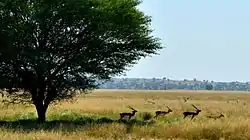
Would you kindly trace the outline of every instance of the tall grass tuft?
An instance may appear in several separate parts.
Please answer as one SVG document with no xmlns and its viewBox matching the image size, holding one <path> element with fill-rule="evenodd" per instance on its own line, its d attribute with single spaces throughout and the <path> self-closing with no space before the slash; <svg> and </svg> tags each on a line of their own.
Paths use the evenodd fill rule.
<svg viewBox="0 0 250 140">
<path fill-rule="evenodd" d="M 140 114 L 140 115 L 142 119 L 142 120 L 147 121 L 153 118 L 153 115 L 151 113 L 147 112 L 144 112 Z"/>
</svg>

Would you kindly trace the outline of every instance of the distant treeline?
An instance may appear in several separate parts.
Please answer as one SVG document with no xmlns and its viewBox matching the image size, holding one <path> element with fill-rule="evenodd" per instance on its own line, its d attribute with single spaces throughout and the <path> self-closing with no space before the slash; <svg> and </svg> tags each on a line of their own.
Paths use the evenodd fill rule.
<svg viewBox="0 0 250 140">
<path fill-rule="evenodd" d="M 174 80 L 163 78 L 153 78 L 149 79 L 143 78 L 114 78 L 109 81 L 105 82 L 99 86 L 99 88 L 104 89 L 135 89 L 156 90 L 164 90 L 175 89 L 196 90 L 237 90 L 246 91 L 250 90 L 250 82 L 244 82 L 246 83 L 240 82 L 219 82 L 209 81 L 205 80 L 201 81 L 195 79 L 191 80 L 183 79 L 185 80 Z"/>
</svg>

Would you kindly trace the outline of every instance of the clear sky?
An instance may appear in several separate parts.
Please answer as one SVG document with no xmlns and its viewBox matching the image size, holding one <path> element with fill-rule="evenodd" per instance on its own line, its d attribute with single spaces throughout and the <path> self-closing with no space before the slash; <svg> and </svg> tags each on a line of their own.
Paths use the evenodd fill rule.
<svg viewBox="0 0 250 140">
<path fill-rule="evenodd" d="M 131 68 L 131 70 L 126 73 L 127 77 L 144 77 L 148 78 L 155 77 L 165 77 L 179 80 L 196 78 L 200 80 L 229 81 L 250 81 L 250 0 L 166 0 L 144 0 L 140 7 L 141 10 L 152 17 L 152 26 L 155 35 L 161 38 L 164 45 L 168 45 L 166 48 L 160 51 L 160 55 L 140 60 L 138 64 Z"/>
</svg>

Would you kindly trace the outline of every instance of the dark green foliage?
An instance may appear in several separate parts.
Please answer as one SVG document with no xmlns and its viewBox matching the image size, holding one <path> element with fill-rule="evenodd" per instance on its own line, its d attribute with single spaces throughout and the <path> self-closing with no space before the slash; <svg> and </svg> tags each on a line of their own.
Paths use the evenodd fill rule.
<svg viewBox="0 0 250 140">
<path fill-rule="evenodd" d="M 35 105 L 38 112 L 38 116 L 41 121 L 45 121 L 45 114 L 49 104 L 54 101 L 59 101 L 63 99 L 72 99 L 75 94 L 74 90 L 81 90 L 85 91 L 96 87 L 96 80 L 100 79 L 104 80 L 116 75 L 122 74 L 126 68 L 137 62 L 140 58 L 148 56 L 152 54 L 157 54 L 157 50 L 162 48 L 158 39 L 150 35 L 152 31 L 149 27 L 151 19 L 136 8 L 141 2 L 137 0 L 32 0 L 3 0 L 0 4 L 0 78 L 0 88 L 6 88 L 15 102 L 31 102 Z M 16 94 L 19 90 L 24 90 L 25 94 Z"/>
<path fill-rule="evenodd" d="M 198 81 L 200 80 L 192 81 L 190 80 L 187 82 L 183 80 L 173 80 L 167 79 L 169 80 L 165 80 L 162 78 L 155 78 L 157 79 L 149 78 L 112 78 L 113 79 L 99 86 L 101 87 L 98 88 L 103 89 L 134 89 L 155 90 L 168 90 L 173 89 L 180 90 L 178 89 L 191 90 L 206 90 L 208 84 L 211 87 L 207 89 L 209 89 L 222 91 L 228 90 L 226 91 L 232 90 L 245 91 L 249 91 L 250 89 L 250 82 L 237 82 L 239 81 L 233 82 L 209 82 L 205 80 Z"/>
<path fill-rule="evenodd" d="M 206 86 L 206 90 L 213 90 L 213 85 L 211 84 L 207 84 Z"/>
<path fill-rule="evenodd" d="M 141 116 L 144 121 L 149 120 L 153 118 L 152 114 L 148 112 L 145 112 L 141 113 Z"/>
</svg>

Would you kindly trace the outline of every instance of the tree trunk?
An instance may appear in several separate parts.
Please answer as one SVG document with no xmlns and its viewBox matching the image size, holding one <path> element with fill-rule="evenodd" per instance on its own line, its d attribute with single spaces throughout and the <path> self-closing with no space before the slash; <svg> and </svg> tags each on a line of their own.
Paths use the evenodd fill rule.
<svg viewBox="0 0 250 140">
<path fill-rule="evenodd" d="M 47 107 L 49 106 L 44 105 L 41 103 L 35 105 L 36 107 L 38 119 L 37 118 L 38 123 L 44 123 L 46 120 L 46 115 Z"/>
</svg>

